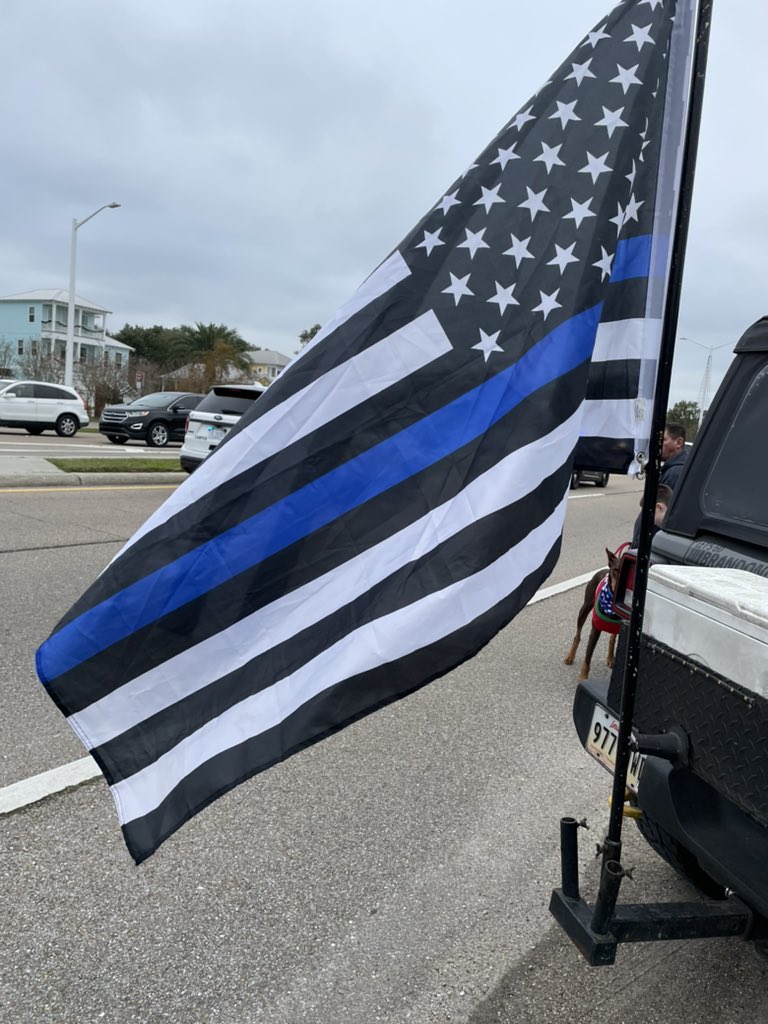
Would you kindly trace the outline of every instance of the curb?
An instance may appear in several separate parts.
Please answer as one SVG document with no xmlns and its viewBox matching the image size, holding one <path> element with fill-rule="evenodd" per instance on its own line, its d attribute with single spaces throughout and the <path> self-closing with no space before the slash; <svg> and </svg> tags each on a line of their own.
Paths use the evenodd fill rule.
<svg viewBox="0 0 768 1024">
<path fill-rule="evenodd" d="M 110 485 L 133 486 L 148 486 L 160 484 L 181 484 L 187 477 L 187 473 L 176 471 L 175 472 L 93 473 L 43 473 L 0 477 L 0 488 L 5 489 L 74 487 L 81 486 L 106 486 Z"/>
</svg>

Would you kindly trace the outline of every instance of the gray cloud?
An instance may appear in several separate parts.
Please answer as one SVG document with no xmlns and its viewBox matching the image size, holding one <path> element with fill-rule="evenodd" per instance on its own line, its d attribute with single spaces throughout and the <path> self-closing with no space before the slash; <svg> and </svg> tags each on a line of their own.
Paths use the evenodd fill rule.
<svg viewBox="0 0 768 1024">
<path fill-rule="evenodd" d="M 123 209 L 103 212 L 78 233 L 78 292 L 113 310 L 112 325 L 222 321 L 238 329 L 251 342 L 293 352 L 299 331 L 331 316 L 609 7 L 607 0 L 477 0 L 471 9 L 455 0 L 392 0 L 381 6 L 344 0 L 285 0 L 280 6 L 259 0 L 5 0 L 0 18 L 6 45 L 0 112 L 5 131 L 0 270 L 2 293 L 67 285 L 70 223 L 114 198 Z M 764 221 L 761 50 L 768 19 L 762 0 L 729 0 L 727 20 L 722 0 L 716 10 L 679 332 L 709 347 L 732 341 L 764 311 L 762 232 Z M 671 399 L 698 398 L 707 352 L 694 344 L 679 344 Z M 712 355 L 717 378 L 729 362 L 729 348 Z"/>
</svg>

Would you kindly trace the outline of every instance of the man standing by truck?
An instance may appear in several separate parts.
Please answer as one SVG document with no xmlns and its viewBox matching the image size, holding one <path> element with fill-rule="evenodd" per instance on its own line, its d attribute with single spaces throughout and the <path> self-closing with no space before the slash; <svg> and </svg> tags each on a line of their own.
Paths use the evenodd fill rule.
<svg viewBox="0 0 768 1024">
<path fill-rule="evenodd" d="M 659 484 L 669 489 L 667 501 L 676 485 L 688 456 L 688 450 L 685 445 L 686 437 L 685 428 L 680 424 L 669 422 L 665 426 L 661 449 L 662 465 Z M 631 546 L 636 549 L 639 545 L 640 523 L 641 517 L 639 513 L 634 524 Z"/>
<path fill-rule="evenodd" d="M 674 490 L 681 474 L 688 455 L 688 450 L 685 445 L 686 439 L 685 427 L 676 423 L 666 423 L 664 432 L 661 452 L 662 460 L 662 467 L 660 479 L 660 483 L 664 484 Z"/>
</svg>

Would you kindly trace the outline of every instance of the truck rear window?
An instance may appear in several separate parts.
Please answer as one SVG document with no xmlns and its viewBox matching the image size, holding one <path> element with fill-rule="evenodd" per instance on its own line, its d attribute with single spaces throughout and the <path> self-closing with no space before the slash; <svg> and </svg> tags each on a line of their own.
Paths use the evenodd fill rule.
<svg viewBox="0 0 768 1024">
<path fill-rule="evenodd" d="M 738 409 L 713 461 L 703 492 L 702 503 L 705 516 L 741 524 L 768 532 L 768 425 L 768 366 L 763 366 L 756 374 Z"/>
</svg>

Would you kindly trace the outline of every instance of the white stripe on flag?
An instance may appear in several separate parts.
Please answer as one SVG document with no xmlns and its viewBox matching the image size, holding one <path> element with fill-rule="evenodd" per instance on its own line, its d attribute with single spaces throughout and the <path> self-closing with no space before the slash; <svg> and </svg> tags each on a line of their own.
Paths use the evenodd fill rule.
<svg viewBox="0 0 768 1024">
<path fill-rule="evenodd" d="M 188 774 L 213 757 L 276 726 L 311 699 L 345 679 L 396 660 L 424 648 L 472 622 L 520 586 L 527 576 L 539 568 L 562 532 L 567 500 L 565 496 L 549 517 L 527 535 L 524 540 L 487 567 L 473 575 L 354 630 L 291 675 L 228 709 L 141 771 L 111 787 L 120 821 L 123 825 L 155 809 Z"/>
<path fill-rule="evenodd" d="M 623 360 L 642 359 L 657 360 L 661 334 L 661 321 L 643 318 L 634 318 L 616 321 L 601 322 L 597 332 L 592 362 L 600 362 L 614 360 Z"/>
<path fill-rule="evenodd" d="M 573 448 L 578 431 L 580 415 L 578 411 L 549 434 L 507 456 L 469 484 L 457 496 L 380 543 L 350 559 L 346 563 L 284 596 L 134 679 L 67 719 L 88 750 L 101 745 L 128 729 L 246 664 L 257 650 L 262 657 L 267 651 L 341 608 L 388 576 L 394 567 L 415 561 L 461 530 L 526 495 L 567 460 Z"/>
<path fill-rule="evenodd" d="M 638 398 L 636 399 L 601 400 L 588 400 L 584 402 L 581 435 L 586 437 L 619 438 L 634 438 L 642 436 L 642 427 L 652 407 L 652 403 Z"/>
<path fill-rule="evenodd" d="M 385 390 L 392 385 L 408 377 L 441 356 L 451 351 L 452 345 L 431 309 L 392 334 L 330 371 L 270 410 L 228 441 L 224 449 L 199 467 L 140 528 L 122 549 L 121 554 L 144 535 L 214 489 Z"/>
</svg>

